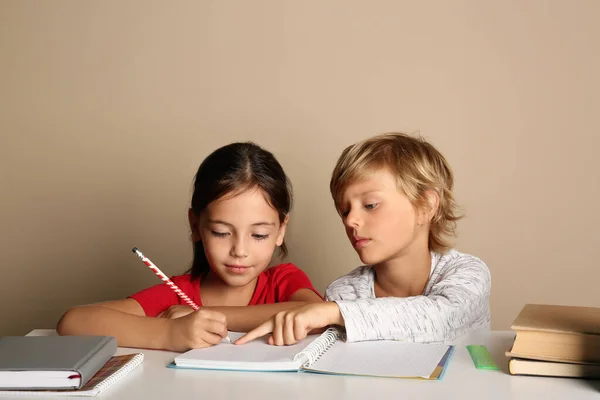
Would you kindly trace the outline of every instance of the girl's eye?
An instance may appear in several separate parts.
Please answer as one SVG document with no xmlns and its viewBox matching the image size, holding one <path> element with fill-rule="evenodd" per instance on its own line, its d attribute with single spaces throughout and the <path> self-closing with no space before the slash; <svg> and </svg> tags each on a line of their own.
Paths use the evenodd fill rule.
<svg viewBox="0 0 600 400">
<path fill-rule="evenodd" d="M 375 208 L 378 204 L 379 203 L 371 203 L 373 204 L 369 204 L 365 205 L 365 208 L 370 210 Z"/>
<path fill-rule="evenodd" d="M 211 234 L 216 237 L 222 238 L 226 237 L 229 233 L 227 232 L 223 232 L 211 231 Z"/>
<path fill-rule="evenodd" d="M 256 234 L 251 235 L 257 240 L 264 240 L 268 238 L 269 236 L 268 234 L 264 235 Z"/>
<path fill-rule="evenodd" d="M 349 212 L 350 211 L 342 211 L 341 214 L 342 217 L 344 218 L 348 216 Z"/>
</svg>

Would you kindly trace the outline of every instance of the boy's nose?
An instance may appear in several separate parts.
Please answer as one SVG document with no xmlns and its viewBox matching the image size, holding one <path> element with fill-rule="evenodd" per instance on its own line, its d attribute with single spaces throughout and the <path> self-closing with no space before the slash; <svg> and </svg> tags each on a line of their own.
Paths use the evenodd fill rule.
<svg viewBox="0 0 600 400">
<path fill-rule="evenodd" d="M 344 221 L 344 223 L 347 227 L 351 228 L 358 227 L 360 224 L 360 218 L 358 214 L 358 213 L 353 211 L 348 213 Z"/>
</svg>

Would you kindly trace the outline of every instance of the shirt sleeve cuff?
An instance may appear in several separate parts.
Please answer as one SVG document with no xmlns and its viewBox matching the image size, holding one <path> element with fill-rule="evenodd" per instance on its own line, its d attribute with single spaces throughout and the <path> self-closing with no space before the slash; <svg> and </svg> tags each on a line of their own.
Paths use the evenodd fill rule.
<svg viewBox="0 0 600 400">
<path fill-rule="evenodd" d="M 346 333 L 346 342 L 354 342 L 364 340 L 366 340 L 360 336 L 361 329 L 360 325 L 361 317 L 360 319 L 361 312 L 360 308 L 356 301 L 348 300 L 335 300 L 335 301 L 339 308 L 344 322 Z"/>
</svg>

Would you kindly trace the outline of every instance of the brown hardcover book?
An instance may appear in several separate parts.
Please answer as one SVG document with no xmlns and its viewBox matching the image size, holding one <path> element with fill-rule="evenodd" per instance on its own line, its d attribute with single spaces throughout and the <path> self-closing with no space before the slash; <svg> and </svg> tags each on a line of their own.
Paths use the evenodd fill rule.
<svg viewBox="0 0 600 400">
<path fill-rule="evenodd" d="M 516 332 L 516 338 L 510 351 L 506 353 L 509 357 L 559 362 L 600 364 L 600 308 L 571 306 L 526 304 L 510 327 Z"/>
<path fill-rule="evenodd" d="M 600 378 L 600 365 L 563 363 L 521 359 L 515 358 L 509 359 L 509 372 L 513 375 L 524 375 L 539 376 L 558 377 L 585 378 L 596 379 Z"/>
</svg>

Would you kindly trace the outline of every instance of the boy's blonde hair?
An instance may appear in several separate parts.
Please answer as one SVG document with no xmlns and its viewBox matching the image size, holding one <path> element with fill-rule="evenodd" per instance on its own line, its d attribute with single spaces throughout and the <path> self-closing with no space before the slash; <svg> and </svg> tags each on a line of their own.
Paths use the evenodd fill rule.
<svg viewBox="0 0 600 400">
<path fill-rule="evenodd" d="M 456 236 L 456 222 L 462 217 L 453 197 L 453 173 L 447 161 L 440 152 L 422 138 L 416 138 L 403 133 L 386 133 L 362 141 L 348 147 L 343 151 L 333 171 L 330 183 L 330 188 L 338 213 L 341 208 L 342 197 L 346 189 L 352 184 L 365 178 L 375 171 L 386 168 L 396 176 L 399 190 L 407 196 L 415 208 L 427 205 L 426 191 L 431 190 L 435 191 L 439 198 L 439 204 L 436 212 L 431 221 L 429 236 L 429 249 L 442 254 L 453 246 L 449 239 Z"/>
</svg>

